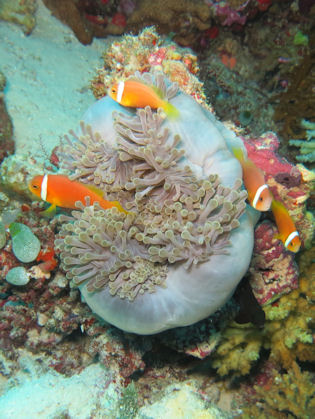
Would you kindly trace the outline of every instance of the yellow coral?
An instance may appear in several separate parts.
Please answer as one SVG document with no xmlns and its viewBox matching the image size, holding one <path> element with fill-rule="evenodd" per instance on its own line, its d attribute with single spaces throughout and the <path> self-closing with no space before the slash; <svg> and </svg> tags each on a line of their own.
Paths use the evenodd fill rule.
<svg viewBox="0 0 315 419">
<path fill-rule="evenodd" d="M 270 350 L 270 359 L 276 363 L 287 369 L 291 368 L 296 360 L 314 362 L 315 358 L 312 330 L 314 328 L 315 310 L 313 303 L 315 296 L 315 267 L 311 262 L 315 256 L 315 247 L 304 252 L 300 258 L 300 264 L 301 273 L 299 283 L 299 288 L 284 296 L 271 305 L 264 307 L 266 318 L 264 330 L 260 331 L 250 323 L 242 326 L 232 323 L 222 332 L 222 337 L 217 350 L 212 356 L 212 364 L 222 376 L 231 373 L 237 375 L 246 375 L 254 363 L 259 357 L 259 352 L 262 347 Z"/>
<path fill-rule="evenodd" d="M 315 313 L 315 308 L 312 302 L 315 296 L 315 272 L 314 265 L 310 263 L 315 255 L 315 249 L 314 247 L 301 255 L 300 263 L 301 273 L 299 283 L 299 288 L 280 298 L 277 305 L 267 306 L 265 310 L 267 320 L 265 330 L 269 342 L 264 345 L 270 347 L 272 358 L 286 368 L 290 367 L 296 359 L 303 361 L 315 361 L 315 354 L 312 346 L 313 342 L 312 329 L 314 325 Z"/>
<path fill-rule="evenodd" d="M 226 375 L 231 372 L 237 375 L 244 375 L 248 374 L 253 362 L 259 359 L 259 353 L 263 339 L 263 335 L 250 324 L 246 325 L 239 325 L 234 323 L 224 331 L 224 336 L 218 347 L 213 359 L 212 365 L 218 369 L 218 373 L 222 376 Z"/>
<path fill-rule="evenodd" d="M 261 405 L 265 412 L 268 413 L 268 417 L 273 416 L 279 417 L 279 413 L 284 413 L 286 417 L 291 417 L 293 416 L 300 419 L 309 419 L 313 416 L 315 409 L 315 389 L 311 379 L 311 375 L 307 372 L 302 372 L 296 362 L 292 362 L 292 367 L 288 373 L 281 375 L 279 374 L 275 376 L 272 387 L 267 390 L 263 387 L 254 386 L 258 396 L 261 398 Z"/>
</svg>

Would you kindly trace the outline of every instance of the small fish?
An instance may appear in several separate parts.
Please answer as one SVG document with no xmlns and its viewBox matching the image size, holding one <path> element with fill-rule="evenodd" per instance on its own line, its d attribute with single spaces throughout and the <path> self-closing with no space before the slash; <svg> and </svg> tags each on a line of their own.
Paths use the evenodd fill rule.
<svg viewBox="0 0 315 419">
<path fill-rule="evenodd" d="M 95 202 L 98 202 L 103 209 L 107 209 L 115 207 L 120 211 L 127 213 L 118 201 L 108 201 L 103 198 L 103 192 L 95 187 L 86 185 L 76 181 L 71 181 L 66 175 L 49 175 L 39 175 L 34 177 L 29 184 L 29 190 L 44 201 L 52 204 L 48 209 L 43 212 L 44 215 L 52 215 L 55 211 L 57 206 L 60 207 L 72 209 L 76 209 L 75 202 L 78 201 L 85 202 L 85 197 L 89 196 L 91 205 Z"/>
<path fill-rule="evenodd" d="M 291 251 L 295 253 L 299 251 L 301 244 L 298 231 L 297 231 L 293 221 L 286 208 L 281 202 L 273 199 L 271 206 L 272 211 L 276 222 L 279 233 L 275 237 L 281 240 L 286 248 Z"/>
<path fill-rule="evenodd" d="M 239 161 L 242 167 L 243 175 L 243 179 L 244 185 L 248 193 L 248 199 L 251 206 L 257 210 L 262 211 L 268 211 L 270 208 L 272 200 L 272 195 L 265 181 L 264 175 L 261 169 L 256 166 L 253 161 L 245 157 L 243 152 L 241 148 L 233 148 L 232 151 L 234 155 Z"/>
<path fill-rule="evenodd" d="M 111 87 L 108 93 L 111 98 L 123 106 L 137 108 L 142 108 L 149 106 L 153 109 L 162 108 L 168 117 L 175 118 L 179 116 L 179 111 L 171 104 L 162 98 L 162 94 L 158 90 L 158 89 L 136 80 L 129 79 L 115 84 Z"/>
</svg>

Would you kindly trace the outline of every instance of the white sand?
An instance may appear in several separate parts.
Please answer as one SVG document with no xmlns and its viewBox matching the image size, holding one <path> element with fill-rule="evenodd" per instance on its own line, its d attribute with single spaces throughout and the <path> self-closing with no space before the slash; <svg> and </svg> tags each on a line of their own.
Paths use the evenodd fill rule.
<svg viewBox="0 0 315 419">
<path fill-rule="evenodd" d="M 66 417 L 70 417 L 74 419 L 88 419 L 92 417 L 96 419 L 104 419 L 102 418 L 114 419 L 119 395 L 116 385 L 112 383 L 109 373 L 100 364 L 93 364 L 84 369 L 80 374 L 73 375 L 72 377 L 65 377 L 52 370 L 36 377 L 33 377 L 17 384 L 0 397 L 0 415 L 1 419 L 33 419 L 37 418 L 48 419 L 53 419 Z"/>
<path fill-rule="evenodd" d="M 25 154 L 29 152 L 34 154 L 39 147 L 40 136 L 47 154 L 59 141 L 59 137 L 64 135 L 70 128 L 75 128 L 83 113 L 95 100 L 88 87 L 91 79 L 95 74 L 95 69 L 101 66 L 102 61 L 101 56 L 108 41 L 104 40 L 95 40 L 92 45 L 84 46 L 78 42 L 71 30 L 52 16 L 39 0 L 39 7 L 37 13 L 37 25 L 30 36 L 25 36 L 20 27 L 12 24 L 0 21 L 0 69 L 7 78 L 7 86 L 5 92 L 5 98 L 8 110 L 14 125 L 14 136 L 16 144 L 16 152 Z"/>
</svg>

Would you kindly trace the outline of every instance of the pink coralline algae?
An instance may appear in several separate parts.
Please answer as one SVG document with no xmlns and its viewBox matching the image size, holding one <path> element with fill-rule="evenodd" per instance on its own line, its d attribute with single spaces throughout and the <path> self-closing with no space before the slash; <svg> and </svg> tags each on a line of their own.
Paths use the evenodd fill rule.
<svg viewBox="0 0 315 419">
<path fill-rule="evenodd" d="M 279 140 L 275 134 L 269 131 L 258 138 L 251 138 L 249 139 L 243 138 L 244 143 L 248 153 L 248 157 L 255 162 L 256 166 L 263 168 L 268 178 L 277 176 L 281 173 L 296 179 L 291 179 L 295 186 L 299 184 L 301 179 L 301 175 L 298 169 L 296 168 L 284 158 L 279 157 L 276 153 L 279 147 Z"/>
<path fill-rule="evenodd" d="M 276 227 L 269 221 L 263 221 L 255 230 L 255 240 L 253 256 L 249 270 L 252 274 L 250 281 L 252 288 L 256 298 L 261 305 L 272 302 L 276 298 L 284 294 L 288 293 L 292 290 L 298 288 L 298 269 L 294 261 L 294 254 L 285 250 L 281 242 L 275 238 L 277 231 Z"/>
<path fill-rule="evenodd" d="M 244 26 L 248 18 L 252 16 L 255 9 L 262 10 L 267 10 L 265 9 L 261 9 L 261 5 L 259 1 L 256 4 L 256 1 L 248 0 L 244 1 L 243 3 L 239 3 L 233 6 L 232 2 L 205 0 L 206 4 L 208 4 L 211 9 L 214 16 L 220 21 L 222 26 L 230 26 L 235 25 Z M 269 0 L 267 9 L 271 3 Z"/>
</svg>

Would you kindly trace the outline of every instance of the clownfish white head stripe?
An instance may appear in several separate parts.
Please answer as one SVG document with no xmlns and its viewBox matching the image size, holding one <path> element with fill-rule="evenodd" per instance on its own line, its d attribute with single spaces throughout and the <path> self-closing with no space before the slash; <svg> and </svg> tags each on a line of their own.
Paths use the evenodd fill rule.
<svg viewBox="0 0 315 419">
<path fill-rule="evenodd" d="M 125 84 L 122 80 L 121 83 L 120 81 L 118 85 L 117 96 L 117 101 L 119 104 L 122 100 L 122 96 L 124 91 Z"/>
<path fill-rule="evenodd" d="M 295 231 L 290 234 L 289 235 L 286 240 L 284 244 L 285 247 L 287 248 L 291 242 L 294 238 L 299 236 L 299 233 L 296 231 Z"/>
<path fill-rule="evenodd" d="M 264 184 L 260 186 L 257 190 L 252 204 L 255 209 L 256 209 L 257 204 L 262 193 L 265 189 L 268 189 L 268 185 L 266 184 Z"/>
<path fill-rule="evenodd" d="M 46 175 L 48 174 L 44 175 L 41 186 L 41 199 L 45 201 L 46 201 L 47 195 L 48 179 L 48 175 Z"/>
</svg>

